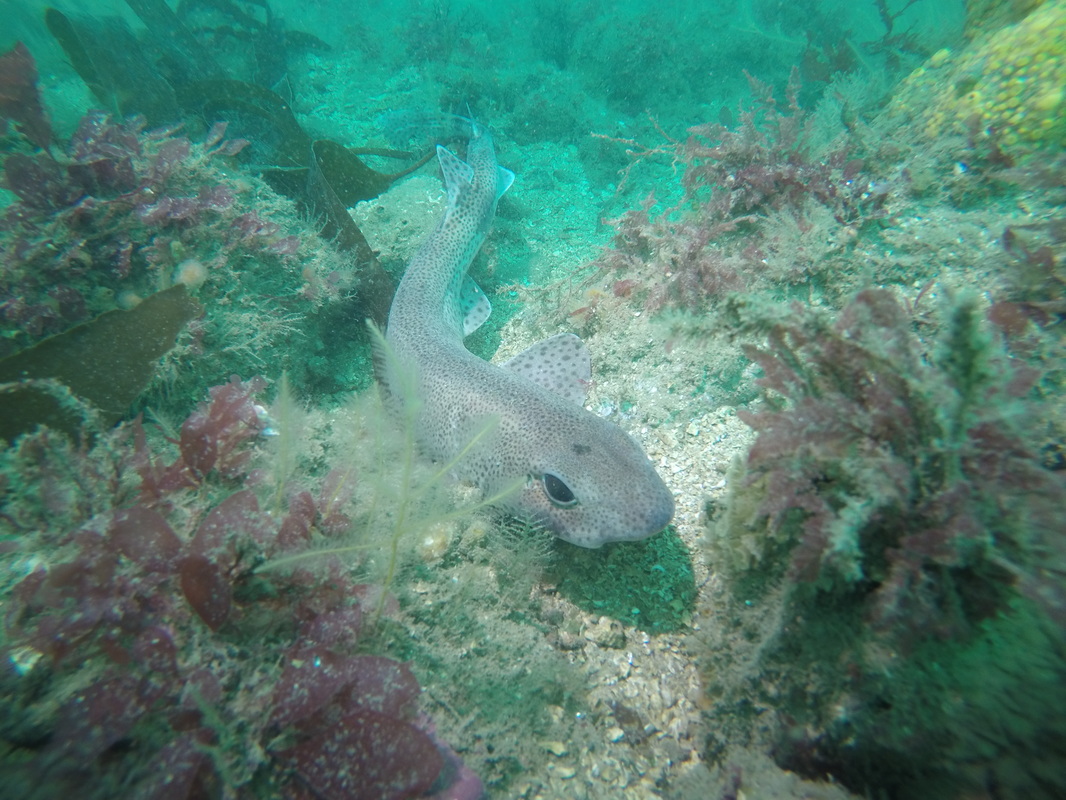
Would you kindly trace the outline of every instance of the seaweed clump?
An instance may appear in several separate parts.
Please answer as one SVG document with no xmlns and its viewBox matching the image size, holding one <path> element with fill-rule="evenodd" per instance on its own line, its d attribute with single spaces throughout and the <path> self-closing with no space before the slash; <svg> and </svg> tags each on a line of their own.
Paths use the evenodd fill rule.
<svg viewBox="0 0 1066 800">
<path fill-rule="evenodd" d="M 328 47 L 310 35 L 285 30 L 266 2 L 234 3 L 201 2 L 182 4 L 176 13 L 160 0 L 127 0 L 148 28 L 139 38 L 122 21 L 69 17 L 53 8 L 45 12 L 46 23 L 97 100 L 116 115 L 138 115 L 154 125 L 172 126 L 178 123 L 197 127 L 220 119 L 238 131 L 249 146 L 242 158 L 248 168 L 259 171 L 276 191 L 297 201 L 302 211 L 319 222 L 319 233 L 343 252 L 351 252 L 361 276 L 361 297 L 366 314 L 383 324 L 395 285 L 345 208 L 378 195 L 398 179 L 420 167 L 432 157 L 432 150 L 393 175 L 372 170 L 359 156 L 372 155 L 413 160 L 411 153 L 377 148 L 348 148 L 328 140 L 311 140 L 292 112 L 285 62 L 286 49 L 299 46 Z M 218 62 L 222 58 L 246 62 L 242 68 Z M 200 20 L 194 29 L 183 23 Z"/>
<path fill-rule="evenodd" d="M 809 776 L 831 775 L 857 792 L 876 785 L 893 797 L 926 797 L 997 787 L 1000 797 L 1055 797 L 1066 788 L 1052 766 L 1061 762 L 1066 734 L 1063 718 L 1039 714 L 1041 702 L 1062 702 L 1066 655 L 1060 644 L 1066 615 L 1063 475 L 1044 468 L 1034 445 L 1040 417 L 1029 396 L 1040 389 L 1040 372 L 1010 359 L 989 333 L 973 296 L 946 301 L 937 335 L 928 344 L 912 330 L 911 317 L 889 290 L 863 290 L 832 320 L 796 304 L 788 321 L 762 322 L 768 345 L 744 350 L 762 370 L 767 399 L 762 409 L 737 413 L 757 434 L 746 463 L 734 471 L 728 505 L 712 519 L 708 540 L 711 557 L 749 602 L 775 608 L 757 657 L 758 685 L 745 689 L 779 711 L 781 730 L 775 754 L 780 765 Z M 740 303 L 732 304 L 740 326 L 753 324 Z"/>
<path fill-rule="evenodd" d="M 20 45 L 0 59 L 0 117 L 8 122 L 8 151 L 2 160 L 2 181 L 15 198 L 2 212 L 6 234 L 0 243 L 0 359 L 116 309 L 130 310 L 147 297 L 181 284 L 204 306 L 204 317 L 183 336 L 160 372 L 171 398 L 232 374 L 262 368 L 265 352 L 282 337 L 296 333 L 309 314 L 361 280 L 338 271 L 338 256 L 332 249 L 309 246 L 313 239 L 297 220 L 292 205 L 253 178 L 234 176 L 234 158 L 248 149 L 249 141 L 232 135 L 226 122 L 215 122 L 195 141 L 174 127 L 148 129 L 145 117 L 118 118 L 96 110 L 85 115 L 67 142 L 55 138 L 38 91 L 34 61 Z"/>
<path fill-rule="evenodd" d="M 476 797 L 479 783 L 415 713 L 420 686 L 407 665 L 364 650 L 365 606 L 381 591 L 355 582 L 335 563 L 329 570 L 256 573 L 256 565 L 351 525 L 342 507 L 307 492 L 294 491 L 276 515 L 261 508 L 254 489 L 256 445 L 267 424 L 257 400 L 266 383 L 258 378 L 219 385 L 181 427 L 176 451 L 154 445 L 139 419 L 99 438 L 91 448 L 41 429 L 0 456 L 0 488 L 3 498 L 5 620 L 2 735 L 6 750 L 0 766 L 8 791 L 30 799 L 76 792 L 85 797 L 386 797 L 401 800 L 461 783 Z"/>
<path fill-rule="evenodd" d="M 663 142 L 650 147 L 630 139 L 599 137 L 626 146 L 631 162 L 622 172 L 622 185 L 642 162 L 668 161 L 681 177 L 678 203 L 668 209 L 652 192 L 638 209 L 630 210 L 612 222 L 616 230 L 612 247 L 596 262 L 601 271 L 620 277 L 615 292 L 642 297 L 649 312 L 672 308 L 701 311 L 714 306 L 723 296 L 772 284 L 792 297 L 813 287 L 829 296 L 839 293 L 840 275 L 850 272 L 849 255 L 862 242 L 876 240 L 895 199 L 904 192 L 906 181 L 893 172 L 887 152 L 893 145 L 868 135 L 855 110 L 842 100 L 838 136 L 827 142 L 816 115 L 801 105 L 800 70 L 792 70 L 782 103 L 770 86 L 747 74 L 752 103 L 740 109 L 737 124 L 707 123 L 691 127 L 683 139 L 675 139 L 655 123 Z"/>
</svg>

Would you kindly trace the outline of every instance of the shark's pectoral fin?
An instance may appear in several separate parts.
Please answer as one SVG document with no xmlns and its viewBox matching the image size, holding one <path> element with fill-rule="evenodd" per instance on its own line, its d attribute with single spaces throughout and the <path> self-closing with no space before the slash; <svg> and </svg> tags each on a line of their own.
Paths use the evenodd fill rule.
<svg viewBox="0 0 1066 800">
<path fill-rule="evenodd" d="M 478 329 L 490 317 L 492 309 L 491 304 L 484 292 L 471 277 L 465 276 L 462 284 L 459 302 L 463 325 L 463 336 L 468 336 Z"/>
<path fill-rule="evenodd" d="M 573 334 L 563 333 L 538 342 L 506 362 L 502 366 L 579 405 L 583 405 L 591 377 L 591 355 L 581 339 Z"/>
</svg>

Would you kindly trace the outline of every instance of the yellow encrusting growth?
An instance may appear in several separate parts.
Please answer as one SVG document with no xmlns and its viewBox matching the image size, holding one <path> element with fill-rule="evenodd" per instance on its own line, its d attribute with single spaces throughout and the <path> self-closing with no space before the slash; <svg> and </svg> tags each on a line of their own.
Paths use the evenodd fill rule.
<svg viewBox="0 0 1066 800">
<path fill-rule="evenodd" d="M 996 128 L 999 142 L 1006 147 L 1062 147 L 1066 142 L 1066 0 L 1047 0 L 1019 22 L 985 34 L 959 53 L 943 50 L 938 51 L 904 81 L 893 102 L 894 111 L 914 118 L 914 130 L 932 139 L 948 134 L 964 133 L 977 124 L 983 129 Z"/>
</svg>

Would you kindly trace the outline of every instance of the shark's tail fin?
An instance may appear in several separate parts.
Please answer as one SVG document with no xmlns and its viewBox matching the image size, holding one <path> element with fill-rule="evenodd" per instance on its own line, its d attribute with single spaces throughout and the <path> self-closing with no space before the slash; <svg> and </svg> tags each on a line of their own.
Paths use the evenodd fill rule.
<svg viewBox="0 0 1066 800">
<path fill-rule="evenodd" d="M 437 144 L 445 144 L 460 140 L 467 140 L 473 137 L 479 127 L 478 123 L 466 117 L 440 112 L 430 112 L 409 109 L 386 112 L 377 120 L 393 147 L 404 147 L 414 144 L 420 147 L 427 147 Z"/>
</svg>

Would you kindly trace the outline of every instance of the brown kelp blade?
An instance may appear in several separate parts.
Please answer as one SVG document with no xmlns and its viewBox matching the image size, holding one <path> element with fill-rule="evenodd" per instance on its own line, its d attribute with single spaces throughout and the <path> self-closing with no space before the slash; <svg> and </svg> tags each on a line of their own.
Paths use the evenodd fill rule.
<svg viewBox="0 0 1066 800">
<path fill-rule="evenodd" d="M 384 192 L 397 180 L 413 172 L 428 162 L 433 154 L 432 150 L 410 166 L 396 173 L 386 174 L 372 169 L 358 156 L 363 155 L 375 155 L 395 158 L 410 159 L 413 155 L 406 151 L 372 148 L 348 148 L 330 140 L 316 140 L 312 146 L 320 169 L 339 199 L 348 208 L 359 202 L 375 198 Z"/>
<path fill-rule="evenodd" d="M 177 336 L 186 324 L 203 312 L 200 304 L 190 297 L 184 285 L 179 284 L 150 296 L 131 310 L 112 310 L 0 361 L 0 438 L 10 442 L 18 435 L 43 424 L 77 437 L 83 423 L 75 401 L 63 397 L 63 386 L 75 397 L 92 405 L 104 426 L 114 425 L 123 416 L 154 375 L 158 360 L 173 347 Z"/>
<path fill-rule="evenodd" d="M 126 0 L 127 5 L 133 10 L 149 30 L 156 46 L 168 53 L 170 64 L 180 65 L 179 69 L 183 76 L 189 78 L 204 78 L 223 75 L 224 71 L 214 58 L 210 50 L 199 41 L 184 24 L 178 14 L 168 6 L 165 0 Z"/>
<path fill-rule="evenodd" d="M 152 126 L 175 122 L 179 117 L 177 102 L 171 86 L 160 76 L 158 68 L 147 59 L 140 44 L 125 22 L 118 18 L 70 17 L 53 8 L 47 8 L 44 13 L 46 26 L 64 50 L 72 66 L 106 110 L 124 116 L 143 114 Z"/>
<path fill-rule="evenodd" d="M 306 171 L 306 185 L 299 201 L 309 215 L 315 217 L 321 225 L 319 235 L 333 242 L 340 251 L 352 253 L 355 257 L 355 268 L 360 280 L 363 314 L 383 326 L 396 288 L 392 278 L 379 262 L 376 254 L 319 167 L 317 155 L 312 151 L 310 168 Z"/>
</svg>

